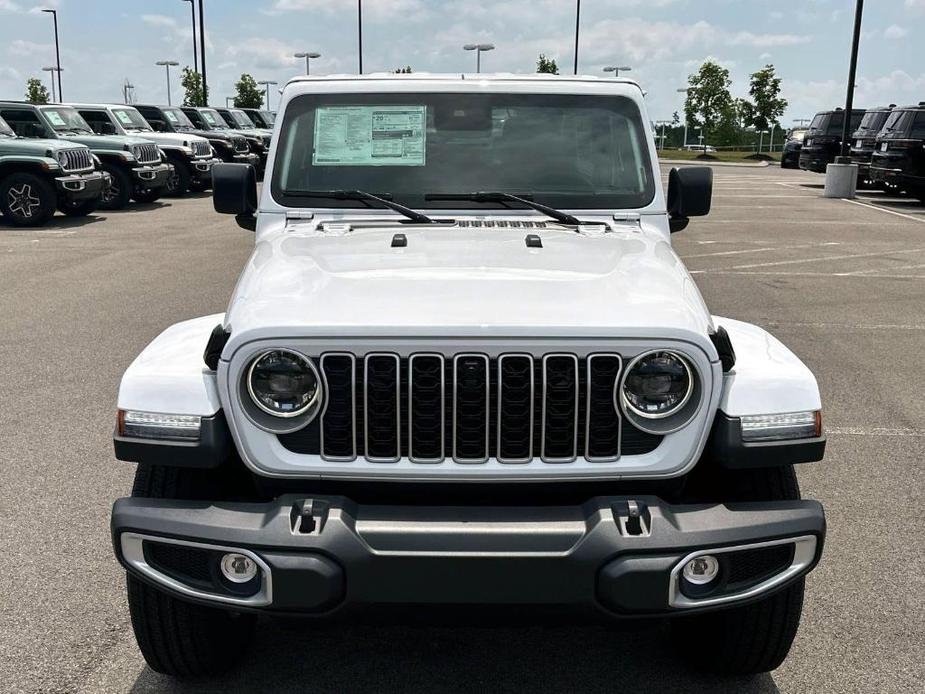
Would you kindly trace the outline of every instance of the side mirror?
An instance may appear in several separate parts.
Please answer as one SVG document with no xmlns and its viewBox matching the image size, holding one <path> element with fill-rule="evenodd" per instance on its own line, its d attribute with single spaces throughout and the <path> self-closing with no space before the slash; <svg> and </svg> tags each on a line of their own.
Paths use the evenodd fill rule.
<svg viewBox="0 0 925 694">
<path fill-rule="evenodd" d="M 256 171 L 252 165 L 248 164 L 226 163 L 216 163 L 212 169 L 213 203 L 216 212 L 224 214 L 234 214 L 239 226 L 253 232 L 256 228 L 256 220 L 255 213 L 258 208 Z"/>
<path fill-rule="evenodd" d="M 709 167 L 686 167 L 681 169 L 675 168 L 670 171 L 667 196 L 667 210 L 669 215 L 670 231 L 674 233 L 687 227 L 690 217 L 709 215 L 711 207 L 713 178 L 713 170 Z"/>
<path fill-rule="evenodd" d="M 150 120 L 149 123 L 154 131 L 159 132 L 166 132 L 167 130 L 166 125 L 163 121 L 154 119 L 156 120 Z"/>
<path fill-rule="evenodd" d="M 102 122 L 101 125 L 101 134 L 106 135 L 116 135 L 116 129 L 114 125 L 109 122 Z"/>
</svg>

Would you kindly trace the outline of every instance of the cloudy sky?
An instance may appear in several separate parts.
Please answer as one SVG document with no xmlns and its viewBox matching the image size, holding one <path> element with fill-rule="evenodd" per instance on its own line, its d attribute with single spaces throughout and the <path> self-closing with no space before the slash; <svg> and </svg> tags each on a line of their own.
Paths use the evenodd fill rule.
<svg viewBox="0 0 925 694">
<path fill-rule="evenodd" d="M 792 102 L 783 124 L 843 102 L 855 0 L 583 0 L 579 72 L 598 75 L 607 64 L 633 66 L 630 74 L 646 88 L 652 119 L 667 118 L 682 105 L 676 90 L 706 57 L 713 58 L 731 69 L 734 95 L 746 93 L 748 74 L 770 62 L 784 79 L 784 95 Z M 0 0 L 0 98 L 22 98 L 28 76 L 48 77 L 40 68 L 54 63 L 52 16 L 38 12 L 39 7 L 57 7 L 61 34 L 64 98 L 70 101 L 117 101 L 126 77 L 135 85 L 138 100 L 166 103 L 166 80 L 155 60 L 177 60 L 183 65 L 192 63 L 189 3 L 171 0 Z M 409 65 L 416 71 L 474 71 L 474 54 L 461 51 L 464 42 L 494 42 L 496 50 L 483 56 L 484 71 L 532 72 L 539 52 L 557 59 L 563 72 L 572 71 L 575 0 L 364 0 L 364 68 L 368 73 Z M 324 56 L 311 64 L 317 74 L 357 71 L 356 0 L 205 0 L 208 76 L 214 102 L 223 102 L 242 72 L 281 83 L 304 69 L 304 63 L 291 57 L 295 51 L 318 51 Z M 858 79 L 860 106 L 925 100 L 925 0 L 879 0 L 867 3 Z"/>
</svg>

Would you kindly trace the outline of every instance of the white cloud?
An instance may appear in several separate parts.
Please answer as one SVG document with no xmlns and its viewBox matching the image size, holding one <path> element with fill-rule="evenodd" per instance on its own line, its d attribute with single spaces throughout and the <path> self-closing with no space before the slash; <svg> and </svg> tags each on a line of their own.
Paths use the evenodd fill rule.
<svg viewBox="0 0 925 694">
<path fill-rule="evenodd" d="M 905 7 L 909 9 L 914 9 L 918 10 L 925 9 L 925 0 L 905 0 Z"/>
<path fill-rule="evenodd" d="M 744 45 L 759 48 L 786 46 L 790 46 L 808 43 L 812 38 L 808 36 L 791 34 L 755 34 L 743 31 L 729 35 L 726 39 L 726 44 L 734 46 Z"/>
<path fill-rule="evenodd" d="M 399 22 L 419 21 L 429 9 L 424 0 L 374 0 L 363 5 L 363 13 L 364 21 L 368 19 L 375 21 L 386 19 Z M 304 11 L 323 12 L 327 14 L 346 14 L 351 17 L 356 17 L 357 5 L 356 0 L 276 0 L 270 13 L 275 13 L 295 11 Z"/>
<path fill-rule="evenodd" d="M 45 53 L 51 53 L 53 46 L 50 44 L 42 44 L 20 39 L 16 39 L 9 43 L 8 51 L 11 55 L 22 56 L 30 56 Z"/>
<path fill-rule="evenodd" d="M 176 29 L 178 26 L 176 19 L 168 16 L 153 14 L 144 14 L 141 18 L 144 23 L 152 26 L 172 29 Z"/>
<path fill-rule="evenodd" d="M 292 68 L 296 64 L 296 60 L 292 55 L 300 49 L 277 39 L 250 38 L 245 40 L 235 42 L 226 48 L 226 54 L 234 59 L 240 58 L 240 61 L 257 68 L 266 69 Z"/>
<path fill-rule="evenodd" d="M 908 35 L 908 31 L 904 28 L 897 25 L 890 25 L 883 33 L 884 37 L 888 39 L 898 39 L 903 38 Z"/>
<path fill-rule="evenodd" d="M 22 11 L 22 7 L 17 3 L 12 0 L 0 0 L 0 11 L 17 12 Z"/>
</svg>

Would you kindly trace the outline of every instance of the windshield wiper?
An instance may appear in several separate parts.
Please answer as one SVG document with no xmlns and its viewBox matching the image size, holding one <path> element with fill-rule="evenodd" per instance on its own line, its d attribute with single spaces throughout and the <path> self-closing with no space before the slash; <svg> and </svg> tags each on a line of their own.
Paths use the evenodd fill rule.
<svg viewBox="0 0 925 694">
<path fill-rule="evenodd" d="M 419 212 L 388 199 L 360 190 L 285 190 L 285 194 L 297 196 L 326 198 L 340 200 L 351 200 L 376 202 L 385 207 L 391 209 L 420 224 L 436 224 L 435 220 Z"/>
<path fill-rule="evenodd" d="M 584 224 L 578 218 L 551 207 L 533 201 L 527 198 L 504 192 L 474 192 L 461 194 L 425 194 L 425 200 L 444 200 L 448 201 L 459 200 L 477 202 L 493 202 L 497 203 L 510 202 L 517 202 L 540 212 L 563 224 L 576 226 Z"/>
</svg>

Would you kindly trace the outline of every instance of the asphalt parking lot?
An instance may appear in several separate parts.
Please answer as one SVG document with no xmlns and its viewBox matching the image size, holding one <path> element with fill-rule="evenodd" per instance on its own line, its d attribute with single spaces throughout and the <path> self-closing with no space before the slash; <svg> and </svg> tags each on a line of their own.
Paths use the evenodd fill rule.
<svg viewBox="0 0 925 694">
<path fill-rule="evenodd" d="M 48 228 L 25 232 L 0 225 L 0 579 L 0 690 L 13 692 L 298 691 L 325 692 L 445 691 L 702 692 L 919 692 L 925 673 L 925 372 L 920 363 L 925 342 L 925 205 L 872 193 L 853 201 L 821 199 L 822 176 L 773 168 L 717 167 L 713 213 L 676 237 L 676 244 L 714 313 L 756 323 L 774 332 L 814 369 L 822 388 L 829 442 L 826 461 L 798 469 L 804 495 L 825 503 L 830 528 L 823 562 L 809 578 L 803 622 L 790 658 L 779 671 L 752 680 L 717 680 L 692 673 L 673 660 L 663 625 L 622 628 L 533 627 L 523 630 L 470 627 L 325 627 L 303 622 L 262 624 L 255 650 L 234 673 L 220 680 L 181 687 L 147 669 L 135 645 L 125 604 L 122 574 L 112 555 L 108 531 L 109 505 L 130 490 L 133 466 L 113 460 L 111 440 L 116 390 L 121 374 L 140 349 L 161 330 L 179 320 L 222 310 L 253 242 L 251 235 L 213 212 L 208 195 L 158 203 L 76 221 L 60 217 Z"/>
</svg>

